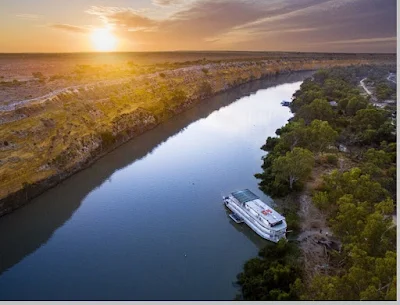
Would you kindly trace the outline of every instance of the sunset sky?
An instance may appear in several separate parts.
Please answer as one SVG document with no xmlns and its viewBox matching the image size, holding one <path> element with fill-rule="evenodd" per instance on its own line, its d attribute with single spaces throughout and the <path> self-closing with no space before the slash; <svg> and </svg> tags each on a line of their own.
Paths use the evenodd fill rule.
<svg viewBox="0 0 400 305">
<path fill-rule="evenodd" d="M 396 52 L 396 0 L 116 0 L 112 1 L 100 0 L 1 0 L 0 9 L 0 52 L 71 52 L 94 51 L 153 51 L 176 50 L 240 50 L 358 52 Z"/>
</svg>

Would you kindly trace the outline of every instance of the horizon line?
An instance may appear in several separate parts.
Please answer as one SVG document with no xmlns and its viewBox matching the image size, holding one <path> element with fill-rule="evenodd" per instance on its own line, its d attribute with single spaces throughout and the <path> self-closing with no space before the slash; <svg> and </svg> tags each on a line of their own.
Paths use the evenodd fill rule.
<svg viewBox="0 0 400 305">
<path fill-rule="evenodd" d="M 287 53 L 308 54 L 312 53 L 317 54 L 378 54 L 393 55 L 397 55 L 397 52 L 339 52 L 317 51 L 269 51 L 265 50 L 261 51 L 251 50 L 165 50 L 163 51 L 89 51 L 55 52 L 1 52 L 0 50 L 0 55 L 28 54 L 90 54 L 94 53 L 99 54 L 110 54 L 133 53 L 170 53 L 189 52 L 206 53 Z"/>
</svg>

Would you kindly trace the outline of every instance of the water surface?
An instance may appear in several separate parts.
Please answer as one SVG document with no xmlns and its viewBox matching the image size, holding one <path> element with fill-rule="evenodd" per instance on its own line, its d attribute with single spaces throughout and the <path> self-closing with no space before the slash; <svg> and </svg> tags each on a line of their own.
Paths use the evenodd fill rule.
<svg viewBox="0 0 400 305">
<path fill-rule="evenodd" d="M 234 282 L 245 261 L 257 254 L 259 248 L 270 243 L 260 238 L 246 226 L 233 223 L 222 203 L 221 196 L 235 190 L 249 188 L 267 202 L 272 200 L 259 191 L 254 174 L 259 172 L 264 152 L 260 148 L 267 139 L 292 116 L 289 109 L 280 105 L 281 100 L 289 100 L 309 72 L 246 84 L 208 100 L 120 147 L 91 166 L 35 199 L 32 203 L 0 219 L 0 299 L 71 300 L 232 300 L 237 292 Z"/>
</svg>

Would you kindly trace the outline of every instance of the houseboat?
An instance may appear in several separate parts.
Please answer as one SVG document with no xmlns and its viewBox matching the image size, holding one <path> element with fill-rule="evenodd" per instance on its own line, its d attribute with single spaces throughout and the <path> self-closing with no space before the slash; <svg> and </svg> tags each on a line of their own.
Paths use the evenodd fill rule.
<svg viewBox="0 0 400 305">
<path fill-rule="evenodd" d="M 281 102 L 282 107 L 283 106 L 285 106 L 289 107 L 291 103 L 290 101 L 285 101 L 285 100 Z"/>
<path fill-rule="evenodd" d="M 250 228 L 263 238 L 276 243 L 281 239 L 286 237 L 286 233 L 287 225 L 284 217 L 278 213 L 264 202 L 260 200 L 260 198 L 249 190 L 245 189 L 240 191 L 233 192 L 228 196 L 224 196 L 223 199 L 225 205 L 230 210 L 241 220 L 247 224 Z"/>
</svg>

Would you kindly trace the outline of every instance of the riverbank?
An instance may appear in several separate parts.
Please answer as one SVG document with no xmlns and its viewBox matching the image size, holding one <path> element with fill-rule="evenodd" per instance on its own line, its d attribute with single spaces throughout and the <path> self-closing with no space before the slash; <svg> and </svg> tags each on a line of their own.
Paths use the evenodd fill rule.
<svg viewBox="0 0 400 305">
<path fill-rule="evenodd" d="M 369 100 L 361 95 L 359 83 L 364 77 L 376 74 L 386 78 L 388 71 L 393 71 L 393 66 L 369 67 L 354 67 L 336 68 L 319 71 L 303 83 L 290 106 L 295 115 L 289 123 L 276 131 L 277 137 L 269 137 L 262 149 L 268 152 L 263 160 L 262 173 L 255 175 L 261 181 L 259 186 L 268 195 L 284 198 L 283 210 L 297 211 L 299 219 L 288 218 L 300 233 L 295 242 L 303 255 L 296 258 L 294 266 L 301 266 L 302 271 L 297 273 L 297 277 L 287 278 L 280 273 L 275 276 L 286 283 L 284 290 L 275 282 L 254 280 L 255 274 L 276 273 L 276 268 L 265 269 L 262 263 L 246 263 L 240 276 L 243 296 L 247 299 L 282 300 L 396 300 L 396 224 L 393 219 L 396 196 L 396 127 L 391 123 L 396 111 L 390 108 L 385 110 L 374 107 Z M 293 258 L 288 254 L 288 262 L 279 267 L 285 271 L 293 266 Z M 279 291 L 275 294 L 259 292 L 275 290 Z"/>
<path fill-rule="evenodd" d="M 339 62 L 326 60 L 312 63 L 293 62 L 279 66 L 262 61 L 241 63 L 241 62 L 210 64 L 183 68 L 153 75 L 143 76 L 135 82 L 116 83 L 62 94 L 53 99 L 27 105 L 14 111 L 1 113 L 2 128 L 0 138 L 4 139 L 0 145 L 0 199 L 0 216 L 13 211 L 41 193 L 91 164 L 108 152 L 129 140 L 147 131 L 209 97 L 251 81 L 286 73 L 334 65 L 350 65 L 355 61 L 346 60 Z"/>
</svg>

